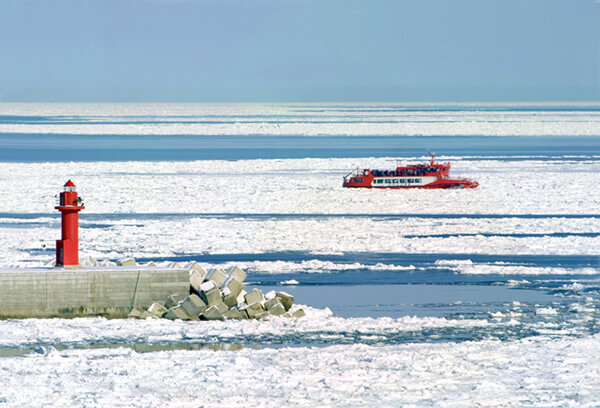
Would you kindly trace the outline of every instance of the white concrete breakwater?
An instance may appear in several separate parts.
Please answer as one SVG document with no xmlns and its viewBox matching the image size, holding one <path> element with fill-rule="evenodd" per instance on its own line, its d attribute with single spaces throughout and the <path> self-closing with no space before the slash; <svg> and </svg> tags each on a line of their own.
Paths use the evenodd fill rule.
<svg viewBox="0 0 600 408">
<path fill-rule="evenodd" d="M 271 315 L 301 316 L 304 311 L 291 309 L 294 298 L 284 292 L 270 293 L 265 296 L 257 288 L 247 293 L 242 285 L 247 273 L 236 267 L 227 272 L 218 268 L 207 272 L 194 261 L 187 264 L 170 263 L 159 266 L 151 262 L 140 266 L 133 258 L 123 259 L 115 263 L 107 260 L 99 262 L 89 257 L 82 260 L 82 266 L 66 268 L 47 267 L 27 268 L 0 268 L 0 319 L 103 316 L 109 318 L 142 317 L 162 317 L 174 319 L 197 320 L 260 318 Z"/>
<path fill-rule="evenodd" d="M 85 266 L 74 268 L 41 267 L 37 268 L 0 268 L 0 318 L 35 318 L 68 317 L 103 316 L 111 318 L 124 318 L 133 307 L 146 307 L 170 294 L 185 292 L 189 285 L 188 281 L 189 271 L 183 268 L 175 268 L 137 265 L 133 264 L 119 266 L 112 263 L 102 266 Z"/>
</svg>

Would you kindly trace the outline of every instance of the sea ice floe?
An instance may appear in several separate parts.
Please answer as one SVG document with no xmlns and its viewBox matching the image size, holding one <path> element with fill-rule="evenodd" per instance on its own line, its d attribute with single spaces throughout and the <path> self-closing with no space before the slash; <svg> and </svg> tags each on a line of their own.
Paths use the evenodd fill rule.
<svg viewBox="0 0 600 408">
<path fill-rule="evenodd" d="M 48 119 L 41 125 L 35 121 L 16 123 L 5 122 L 0 124 L 0 132 L 23 134 L 33 133 L 44 134 L 123 135 L 212 135 L 216 137 L 224 135 L 291 135 L 320 136 L 327 135 L 360 136 L 402 135 L 413 136 L 430 136 L 449 135 L 500 136 L 597 135 L 600 118 L 596 109 L 582 110 L 580 106 L 572 105 L 549 109 L 543 106 L 530 106 L 527 112 L 521 111 L 518 106 L 505 106 L 499 110 L 481 105 L 476 109 L 469 108 L 449 111 L 438 105 L 427 106 L 422 110 L 415 106 L 374 104 L 369 106 L 349 105 L 342 111 L 318 104 L 304 104 L 300 106 L 281 104 L 224 104 L 216 106 L 205 104 L 107 104 L 103 105 L 89 104 L 1 104 L 2 110 L 7 115 L 44 116 Z M 65 116 L 70 120 L 65 123 Z"/>
<path fill-rule="evenodd" d="M 27 217 L 18 199 L 4 202 L 3 211 L 16 217 L 4 216 L 0 222 L 0 255 L 5 265 L 42 265 L 52 255 L 60 219 L 47 217 L 54 212 L 55 195 L 65 179 L 77 175 L 78 192 L 86 201 L 86 210 L 81 213 L 80 246 L 84 254 L 100 259 L 131 256 L 157 259 L 181 253 L 257 253 L 279 251 L 303 251 L 318 254 L 343 254 L 348 251 L 416 253 L 437 253 L 442 247 L 445 253 L 541 254 L 546 253 L 569 255 L 594 253 L 598 245 L 600 222 L 593 209 L 600 208 L 600 196 L 589 183 L 590 174 L 600 173 L 600 161 L 541 160 L 505 161 L 464 159 L 454 162 L 457 173 L 479 179 L 481 188 L 467 191 L 414 190 L 406 191 L 343 189 L 340 179 L 346 169 L 362 162 L 371 167 L 389 167 L 395 164 L 391 158 L 307 159 L 173 162 L 85 163 L 0 163 L 0 190 L 9 191 L 12 197 L 27 197 L 26 213 L 40 213 Z M 309 271 L 323 269 L 324 265 L 293 265 Z M 569 183 L 547 182 L 565 175 L 569 175 Z M 57 185 L 47 182 L 56 179 Z"/>
<path fill-rule="evenodd" d="M 118 344 L 173 342 L 195 342 L 199 343 L 222 342 L 233 337 L 260 342 L 260 339 L 279 338 L 283 341 L 293 342 L 303 338 L 318 342 L 322 335 L 330 336 L 329 341 L 343 340 L 357 333 L 376 336 L 383 335 L 394 337 L 395 334 L 429 329 L 443 329 L 456 328 L 461 329 L 492 328 L 497 326 L 486 319 L 453 319 L 438 317 L 403 316 L 398 318 L 383 317 L 379 318 L 344 318 L 336 316 L 327 308 L 320 309 L 300 304 L 296 306 L 306 311 L 306 318 L 292 319 L 277 317 L 265 320 L 221 321 L 196 322 L 192 321 L 157 319 L 140 320 L 130 319 L 80 318 L 70 319 L 33 319 L 0 321 L 0 329 L 5 334 L 0 340 L 0 347 L 25 347 L 36 344 L 61 346 L 99 344 Z"/>
<path fill-rule="evenodd" d="M 498 265 L 482 263 L 481 264 L 465 265 L 458 265 L 452 269 L 460 273 L 464 274 L 483 275 L 487 274 L 500 275 L 569 275 L 573 274 L 582 275 L 596 275 L 600 273 L 600 269 L 591 267 L 575 268 L 549 267 L 540 267 L 516 265 Z"/>
<path fill-rule="evenodd" d="M 266 272 L 292 269 L 305 272 L 317 272 L 325 270 L 368 269 L 405 270 L 409 266 L 383 262 L 373 264 L 336 262 L 317 259 L 324 253 L 332 253 L 343 256 L 347 252 L 382 253 L 438 253 L 443 249 L 444 254 L 528 254 L 579 255 L 594 254 L 600 237 L 576 235 L 555 236 L 535 233 L 541 229 L 551 228 L 575 231 L 600 229 L 600 218 L 550 218 L 520 226 L 536 235 L 528 237 L 473 234 L 461 234 L 461 229 L 466 228 L 476 231 L 495 227 L 509 228 L 511 223 L 503 219 L 495 223 L 489 220 L 471 219 L 438 219 L 436 223 L 449 224 L 439 227 L 448 230 L 454 227 L 455 233 L 449 236 L 441 235 L 426 236 L 426 231 L 435 232 L 430 219 L 414 218 L 381 221 L 367 217 L 363 218 L 269 219 L 206 217 L 134 217 L 124 224 L 116 222 L 109 228 L 88 228 L 83 214 L 80 232 L 80 251 L 83 256 L 91 256 L 97 259 L 118 259 L 125 255 L 140 258 L 158 259 L 177 255 L 254 253 L 298 251 L 314 255 L 314 259 L 307 259 L 291 262 L 283 258 L 279 265 L 272 261 L 247 262 L 243 266 L 248 269 Z M 4 264 L 43 265 L 54 256 L 55 239 L 60 236 L 59 226 L 37 226 L 33 228 L 16 228 L 0 225 L 0 254 Z M 438 266 L 460 265 L 461 269 L 467 272 L 469 259 L 439 260 Z M 490 270 L 507 270 L 516 265 L 498 263 L 490 266 Z M 476 265 L 470 270 L 479 273 L 485 272 Z M 514 267 L 512 273 L 531 273 Z M 418 228 L 424 236 L 412 235 Z M 582 273 L 593 273 L 592 268 Z"/>
<path fill-rule="evenodd" d="M 394 158 L 364 158 L 310 159 L 168 162 L 19 163 L 0 163 L 0 188 L 10 190 L 13 196 L 28 197 L 26 212 L 48 214 L 53 212 L 54 196 L 61 187 L 64 179 L 76 175 L 77 190 L 87 203 L 85 213 L 169 213 L 294 214 L 412 214 L 585 214 L 598 207 L 599 201 L 589 182 L 590 175 L 600 172 L 600 163 L 597 159 L 583 162 L 563 160 L 544 161 L 462 160 L 453 162 L 453 174 L 474 178 L 480 182 L 479 188 L 472 190 L 359 190 L 341 188 L 342 177 L 354 167 L 391 168 L 397 164 Z M 6 212 L 22 212 L 24 207 L 15 202 L 6 202 L 2 210 Z M 549 182 L 563 179 L 567 173 L 569 183 Z M 57 180 L 55 187 L 47 180 Z M 490 230 L 502 233 L 502 229 L 494 228 Z"/>
<path fill-rule="evenodd" d="M 209 348 L 190 351 L 182 350 L 139 353 L 127 348 L 105 348 L 58 350 L 47 347 L 44 352 L 0 358 L 0 379 L 4 386 L 0 392 L 0 397 L 6 406 L 76 406 L 87 405 L 140 407 L 183 406 L 309 406 L 377 406 L 381 407 L 414 406 L 426 407 L 478 405 L 489 407 L 524 406 L 595 406 L 600 398 L 597 383 L 600 337 L 595 335 L 582 338 L 531 338 L 506 342 L 491 340 L 473 342 L 387 345 L 370 346 L 362 344 L 319 347 L 285 347 L 274 349 L 244 348 L 238 351 L 217 352 Z"/>
<path fill-rule="evenodd" d="M 561 286 L 561 289 L 576 291 L 582 291 L 585 287 L 586 286 L 581 283 L 577 282 L 574 282 L 570 284 L 565 284 Z"/>
<path fill-rule="evenodd" d="M 542 308 L 538 308 L 536 311 L 536 314 L 539 315 L 557 315 L 558 313 L 559 312 L 555 309 L 551 307 L 546 307 Z"/>
<path fill-rule="evenodd" d="M 290 279 L 290 280 L 283 281 L 278 284 L 285 285 L 298 285 L 299 283 L 300 282 L 294 279 Z"/>
</svg>

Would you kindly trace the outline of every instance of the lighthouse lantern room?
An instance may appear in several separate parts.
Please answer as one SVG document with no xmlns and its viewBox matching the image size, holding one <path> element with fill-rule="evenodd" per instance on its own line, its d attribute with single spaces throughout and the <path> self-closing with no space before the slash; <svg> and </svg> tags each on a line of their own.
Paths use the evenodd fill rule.
<svg viewBox="0 0 600 408">
<path fill-rule="evenodd" d="M 84 208 L 82 200 L 77 194 L 75 185 L 70 179 L 64 186 L 64 191 L 60 193 L 59 204 L 55 208 L 61 212 L 62 224 L 62 239 L 56 241 L 56 266 L 70 266 L 79 264 L 78 257 L 78 212 Z"/>
</svg>

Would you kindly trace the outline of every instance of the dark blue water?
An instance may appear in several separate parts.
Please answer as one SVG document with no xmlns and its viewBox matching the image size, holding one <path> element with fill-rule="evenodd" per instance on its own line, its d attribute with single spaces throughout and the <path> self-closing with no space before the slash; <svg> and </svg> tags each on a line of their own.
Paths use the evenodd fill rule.
<svg viewBox="0 0 600 408">
<path fill-rule="evenodd" d="M 558 299 L 552 294 L 536 290 L 507 288 L 502 286 L 488 286 L 464 284 L 460 285 L 434 284 L 389 284 L 368 283 L 364 284 L 351 284 L 341 287 L 337 286 L 317 285 L 308 286 L 304 285 L 288 286 L 283 289 L 305 303 L 318 308 L 328 308 L 339 317 L 383 317 L 420 316 L 451 317 L 455 314 L 482 314 L 502 310 L 505 304 L 517 301 L 524 304 L 547 304 L 564 303 L 566 299 Z M 282 290 L 281 286 L 262 285 L 258 287 L 265 292 Z"/>
<path fill-rule="evenodd" d="M 600 153 L 600 137 L 582 136 L 513 136 L 505 137 L 483 136 L 330 136 L 309 137 L 303 136 L 267 136 L 257 135 L 233 136 L 229 135 L 211 136 L 185 135 L 166 136 L 150 135 L 64 135 L 42 134 L 5 134 L 0 134 L 0 161 L 9 162 L 116 161 L 172 161 L 311 158 L 370 157 L 420 157 L 431 151 L 444 155 L 469 156 L 482 159 L 499 156 L 537 156 L 559 158 L 565 156 L 582 156 L 576 160 L 584 160 Z"/>
<path fill-rule="evenodd" d="M 548 157 L 567 155 L 586 156 L 600 153 L 600 131 L 587 137 L 589 130 L 599 119 L 600 105 L 596 103 L 574 104 L 345 104 L 327 104 L 285 104 L 257 106 L 224 106 L 220 109 L 199 105 L 178 106 L 169 104 L 150 106 L 93 105 L 82 108 L 34 105 L 18 114 L 0 111 L 0 125 L 37 126 L 32 133 L 0 133 L 0 161 L 15 162 L 166 160 L 173 161 L 216 159 L 233 160 L 246 159 L 354 157 L 420 157 L 430 150 L 442 155 L 473 156 L 477 157 L 539 155 Z M 483 129 L 500 129 L 520 123 L 550 124 L 550 129 L 559 128 L 566 123 L 581 125 L 581 135 L 548 136 L 466 136 L 450 131 L 457 122 L 467 127 L 483 125 Z M 398 136 L 344 136 L 324 125 L 351 127 L 354 123 L 358 126 L 386 124 L 398 129 Z M 262 124 L 268 125 L 270 132 L 279 133 L 277 125 L 300 124 L 302 129 L 319 136 L 295 135 L 283 130 L 279 135 L 254 135 L 251 130 Z M 110 134 L 80 134 L 81 125 L 107 133 L 105 126 L 146 126 L 137 134 L 128 135 Z M 196 126 L 200 134 L 222 128 L 217 136 L 186 134 L 161 135 L 163 129 L 170 133 L 171 125 Z M 413 128 L 419 124 L 438 126 L 440 134 L 422 137 L 402 129 L 407 124 Z M 55 125 L 73 129 L 69 134 L 57 133 Z M 238 136 L 245 126 L 248 133 Z"/>
</svg>

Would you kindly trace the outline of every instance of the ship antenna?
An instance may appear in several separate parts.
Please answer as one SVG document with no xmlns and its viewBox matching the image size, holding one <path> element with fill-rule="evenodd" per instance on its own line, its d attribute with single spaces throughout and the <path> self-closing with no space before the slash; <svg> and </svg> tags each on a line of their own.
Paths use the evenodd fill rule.
<svg viewBox="0 0 600 408">
<path fill-rule="evenodd" d="M 431 157 L 431 166 L 435 165 L 434 164 L 434 162 L 435 154 L 431 152 L 428 152 L 428 153 Z"/>
</svg>

